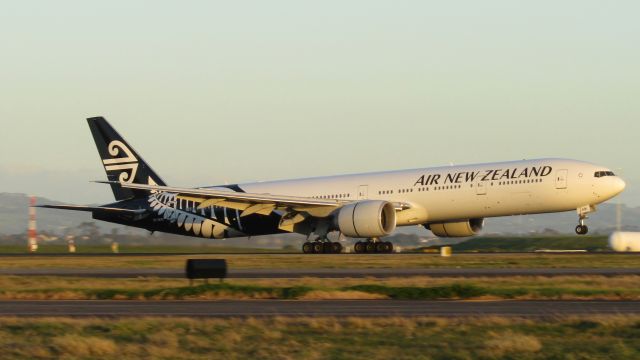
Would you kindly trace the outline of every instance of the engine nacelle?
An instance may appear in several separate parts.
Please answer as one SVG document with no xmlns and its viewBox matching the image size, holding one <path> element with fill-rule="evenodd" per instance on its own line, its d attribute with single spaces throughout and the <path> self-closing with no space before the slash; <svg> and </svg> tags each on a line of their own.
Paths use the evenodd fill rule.
<svg viewBox="0 0 640 360">
<path fill-rule="evenodd" d="M 395 207 L 389 202 L 377 200 L 366 200 L 348 204 L 339 209 L 335 218 L 337 229 L 348 237 L 365 238 L 379 237 L 388 235 L 394 231 L 396 227 L 396 216 Z"/>
<path fill-rule="evenodd" d="M 484 219 L 471 219 L 466 221 L 439 223 L 428 224 L 424 226 L 432 231 L 433 234 L 439 237 L 467 237 L 475 235 L 480 231 L 481 231 L 484 225 Z"/>
</svg>

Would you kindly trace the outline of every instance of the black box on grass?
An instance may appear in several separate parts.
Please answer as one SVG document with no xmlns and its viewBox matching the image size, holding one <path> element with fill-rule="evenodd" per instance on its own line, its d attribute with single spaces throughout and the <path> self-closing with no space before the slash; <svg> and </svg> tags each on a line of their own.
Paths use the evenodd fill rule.
<svg viewBox="0 0 640 360">
<path fill-rule="evenodd" d="M 227 277 L 227 264 L 225 259 L 188 259 L 186 263 L 186 277 L 191 280 L 196 279 L 210 279 L 215 278 L 222 279 Z"/>
</svg>

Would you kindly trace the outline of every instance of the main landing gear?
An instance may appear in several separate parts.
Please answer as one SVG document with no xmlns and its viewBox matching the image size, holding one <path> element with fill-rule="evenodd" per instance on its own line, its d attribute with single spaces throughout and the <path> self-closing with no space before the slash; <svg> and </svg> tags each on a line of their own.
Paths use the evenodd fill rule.
<svg viewBox="0 0 640 360">
<path fill-rule="evenodd" d="M 342 252 L 343 246 L 338 242 L 331 242 L 327 239 L 319 239 L 312 242 L 305 242 L 302 247 L 303 253 L 308 254 L 337 254 Z"/>
<path fill-rule="evenodd" d="M 369 239 L 366 241 L 358 241 L 354 246 L 354 253 L 393 253 L 393 244 L 390 242 L 379 241 L 376 239 Z"/>
</svg>

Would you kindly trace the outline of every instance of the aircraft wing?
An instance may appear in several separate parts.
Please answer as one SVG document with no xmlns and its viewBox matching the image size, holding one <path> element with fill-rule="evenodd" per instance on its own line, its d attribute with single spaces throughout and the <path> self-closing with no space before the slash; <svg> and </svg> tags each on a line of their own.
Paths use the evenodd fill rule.
<svg viewBox="0 0 640 360">
<path fill-rule="evenodd" d="M 205 208 L 211 206 L 221 206 L 241 210 L 241 216 L 246 216 L 252 214 L 259 214 L 268 215 L 275 210 L 285 210 L 298 213 L 302 212 L 314 216 L 322 217 L 327 216 L 336 209 L 349 202 L 327 199 L 319 199 L 303 197 L 237 192 L 205 188 L 186 188 L 107 181 L 98 181 L 99 183 L 114 184 L 124 188 L 154 192 L 165 192 L 177 194 L 179 198 L 199 203 L 198 208 Z"/>
</svg>

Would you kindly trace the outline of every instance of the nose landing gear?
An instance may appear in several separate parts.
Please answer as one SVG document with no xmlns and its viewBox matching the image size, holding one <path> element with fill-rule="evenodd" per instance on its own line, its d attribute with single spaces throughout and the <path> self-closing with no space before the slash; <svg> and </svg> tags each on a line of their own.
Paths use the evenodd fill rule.
<svg viewBox="0 0 640 360">
<path fill-rule="evenodd" d="M 576 234 L 580 235 L 584 235 L 588 233 L 588 228 L 586 225 L 582 224 L 583 220 L 581 218 L 581 224 L 577 226 L 576 226 L 575 230 Z"/>
<path fill-rule="evenodd" d="M 575 229 L 576 234 L 581 235 L 586 235 L 588 232 L 588 228 L 586 224 L 585 226 L 585 219 L 589 218 L 588 217 L 587 214 L 591 212 L 595 211 L 595 206 L 591 205 L 587 205 L 577 209 L 577 210 L 579 217 L 579 224 Z"/>
</svg>

